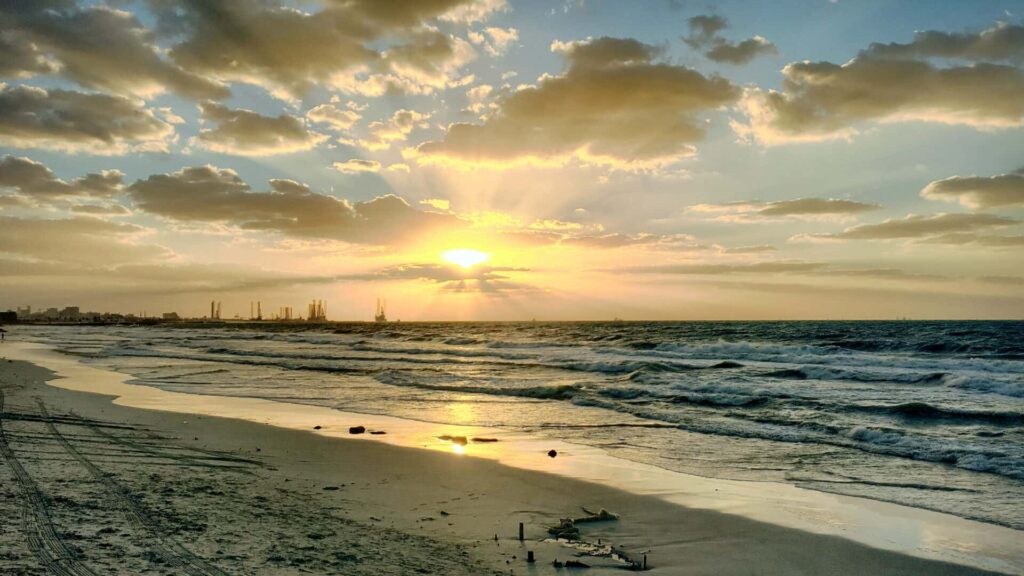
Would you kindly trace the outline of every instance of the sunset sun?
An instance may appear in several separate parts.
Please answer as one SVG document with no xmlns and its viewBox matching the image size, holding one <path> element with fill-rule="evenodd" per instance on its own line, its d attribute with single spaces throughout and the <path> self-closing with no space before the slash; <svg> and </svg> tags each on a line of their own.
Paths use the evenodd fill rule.
<svg viewBox="0 0 1024 576">
<path fill-rule="evenodd" d="M 490 254 L 471 249 L 453 249 L 443 253 L 442 256 L 446 261 L 457 265 L 467 269 L 475 265 L 483 263 L 489 260 Z"/>
</svg>

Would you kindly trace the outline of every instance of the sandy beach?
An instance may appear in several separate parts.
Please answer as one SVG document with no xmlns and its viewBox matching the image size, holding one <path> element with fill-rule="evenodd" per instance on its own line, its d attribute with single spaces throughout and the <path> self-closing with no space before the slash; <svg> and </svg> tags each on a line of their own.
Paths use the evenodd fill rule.
<svg viewBox="0 0 1024 576">
<path fill-rule="evenodd" d="M 326 436 L 317 430 L 300 431 L 240 420 L 119 406 L 109 396 L 46 385 L 46 381 L 89 387 L 80 377 L 53 381 L 55 373 L 24 361 L 5 360 L 0 366 L 3 401 L 3 487 L 0 567 L 9 574 L 500 574 L 540 574 L 564 572 L 552 562 L 579 561 L 589 566 L 588 573 L 620 572 L 647 555 L 649 572 L 665 574 L 976 574 L 993 572 L 873 548 L 847 539 L 783 527 L 717 511 L 686 508 L 649 495 L 638 495 L 589 482 L 501 465 L 493 460 L 369 441 Z M 551 541 L 547 530 L 564 518 L 580 518 L 605 509 L 618 519 L 581 523 L 578 543 Z M 524 523 L 524 542 L 518 539 L 518 523 Z M 16 357 L 13 345 L 3 351 Z M 525 561 L 532 550 L 536 563 Z"/>
</svg>

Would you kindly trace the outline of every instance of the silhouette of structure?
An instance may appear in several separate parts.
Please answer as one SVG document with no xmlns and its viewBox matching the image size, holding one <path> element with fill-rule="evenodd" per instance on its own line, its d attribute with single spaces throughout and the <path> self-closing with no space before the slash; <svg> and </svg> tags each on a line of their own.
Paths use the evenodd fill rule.
<svg viewBox="0 0 1024 576">
<path fill-rule="evenodd" d="M 377 300 L 376 309 L 374 318 L 375 322 L 387 322 L 386 311 L 386 301 L 378 297 Z"/>
<path fill-rule="evenodd" d="M 324 300 L 314 300 L 309 304 L 308 311 L 308 321 L 313 322 L 324 322 L 327 320 L 326 311 L 326 305 Z"/>
<path fill-rule="evenodd" d="M 214 320 L 221 320 L 221 302 L 217 301 L 211 301 L 210 306 L 210 314 L 209 319 Z"/>
</svg>

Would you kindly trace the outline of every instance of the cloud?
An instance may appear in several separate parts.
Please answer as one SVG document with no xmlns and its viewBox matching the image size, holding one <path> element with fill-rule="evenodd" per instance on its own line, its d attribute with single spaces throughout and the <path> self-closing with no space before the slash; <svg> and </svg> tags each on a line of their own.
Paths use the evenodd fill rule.
<svg viewBox="0 0 1024 576">
<path fill-rule="evenodd" d="M 354 110 L 350 109 L 341 109 L 332 104 L 323 104 L 315 107 L 307 112 L 306 117 L 311 121 L 328 124 L 333 130 L 346 130 L 352 127 L 363 116 Z"/>
<path fill-rule="evenodd" d="M 973 209 L 984 209 L 1002 207 L 1024 207 L 1024 170 L 1013 173 L 986 177 L 971 176 L 967 177 L 955 176 L 929 183 L 920 193 L 922 197 L 935 200 L 952 201 Z"/>
<path fill-rule="evenodd" d="M 467 269 L 458 266 L 428 263 L 411 263 L 392 266 L 371 273 L 343 276 L 338 279 L 373 281 L 396 280 L 416 280 L 429 282 L 439 285 L 442 290 L 457 292 L 468 292 L 490 294 L 514 292 L 537 292 L 540 288 L 527 284 L 511 280 L 507 273 L 530 272 L 528 268 L 483 266 L 477 266 Z"/>
<path fill-rule="evenodd" d="M 171 60 L 185 69 L 223 82 L 236 81 L 259 85 L 282 97 L 297 99 L 319 84 L 353 88 L 356 73 L 370 73 L 380 81 L 393 75 L 387 89 L 400 92 L 417 87 L 416 81 L 436 83 L 439 76 L 447 76 L 466 54 L 461 44 L 469 44 L 436 32 L 428 23 L 442 18 L 465 21 L 484 19 L 499 3 L 473 4 L 471 0 L 359 0 L 326 2 L 322 10 L 312 13 L 289 7 L 245 0 L 225 0 L 217 3 L 168 1 L 168 8 L 158 12 L 161 28 L 183 39 L 169 50 Z"/>
<path fill-rule="evenodd" d="M 688 68 L 653 61 L 661 50 L 634 40 L 609 38 L 554 44 L 553 49 L 566 55 L 568 67 L 563 75 L 542 77 L 536 86 L 526 87 L 501 98 L 494 113 L 483 124 L 452 124 L 443 139 L 424 143 L 406 154 L 419 162 L 471 166 L 507 167 L 517 164 L 559 165 L 574 157 L 589 162 L 626 166 L 674 161 L 693 153 L 692 144 L 704 138 L 704 127 L 697 115 L 733 102 L 739 95 L 738 88 L 719 76 L 706 77 Z"/>
<path fill-rule="evenodd" d="M 826 267 L 827 263 L 815 262 L 785 261 L 770 261 L 745 264 L 675 264 L 633 267 L 620 268 L 618 271 L 633 273 L 650 274 L 707 275 L 748 274 L 768 274 L 812 272 Z"/>
<path fill-rule="evenodd" d="M 925 240 L 926 243 L 935 244 L 957 245 L 964 246 L 970 245 L 995 248 L 1008 248 L 1024 246 L 1024 235 L 983 235 L 967 232 L 953 233 L 932 237 Z"/>
<path fill-rule="evenodd" d="M 427 121 L 430 117 L 430 113 L 422 113 L 411 110 L 402 109 L 397 111 L 386 121 L 376 121 L 369 124 L 368 129 L 370 134 L 369 138 L 360 141 L 359 144 L 363 147 L 370 150 L 382 150 L 390 148 L 391 144 L 404 142 L 412 131 L 419 128 L 426 128 L 428 125 Z"/>
<path fill-rule="evenodd" d="M 873 46 L 845 64 L 806 61 L 791 63 L 783 68 L 783 87 L 781 91 L 747 88 L 739 107 L 747 117 L 747 123 L 733 121 L 733 128 L 742 138 L 768 145 L 852 138 L 863 123 L 917 121 L 969 126 L 978 130 L 1024 126 L 1024 72 L 1016 67 L 990 62 L 974 62 L 942 68 L 926 60 L 908 57 L 939 55 L 939 50 L 922 46 L 910 50 Z M 964 50 L 959 52 L 973 60 L 989 53 L 1005 56 L 1009 51 Z M 904 57 L 893 57 L 902 50 Z"/>
<path fill-rule="evenodd" d="M 980 32 L 952 33 L 934 30 L 917 32 L 912 42 L 903 44 L 899 43 L 873 43 L 863 52 L 867 55 L 888 58 L 934 58 L 959 59 L 978 62 L 995 61 L 1024 62 L 1024 26 L 1011 24 L 1004 22 L 998 22 L 991 27 Z"/>
<path fill-rule="evenodd" d="M 126 95 L 149 97 L 166 90 L 196 98 L 224 98 L 229 91 L 221 84 L 188 71 L 164 58 L 155 43 L 153 35 L 133 14 L 101 5 L 79 8 L 72 3 L 28 2 L 7 3 L 0 26 L 0 72 L 3 76 L 28 77 L 40 74 L 57 73 L 85 87 Z"/>
<path fill-rule="evenodd" d="M 445 199 L 435 199 L 431 198 L 419 201 L 421 205 L 425 205 L 435 209 L 435 210 L 448 211 L 450 208 L 450 201 Z"/>
<path fill-rule="evenodd" d="M 924 238 L 939 235 L 971 232 L 981 229 L 988 229 L 1009 226 L 1017 223 L 1017 220 L 986 214 L 975 214 L 951 213 L 950 214 L 922 215 L 909 215 L 901 219 L 890 219 L 878 224 L 861 224 L 836 234 L 814 235 L 818 238 L 846 240 L 879 240 Z"/>
<path fill-rule="evenodd" d="M 840 199 L 803 198 L 776 202 L 742 201 L 719 204 L 698 204 L 687 207 L 686 212 L 691 214 L 710 215 L 713 220 L 746 223 L 792 218 L 815 219 L 825 218 L 829 219 L 850 217 L 866 212 L 879 209 L 878 205 Z"/>
<path fill-rule="evenodd" d="M 91 173 L 68 182 L 57 178 L 49 168 L 42 164 L 26 157 L 18 157 L 6 154 L 0 161 L 0 189 L 9 189 L 22 196 L 29 197 L 35 200 L 74 197 L 108 198 L 118 193 L 121 189 L 123 181 L 123 174 L 115 170 L 109 170 L 98 173 Z"/>
<path fill-rule="evenodd" d="M 690 47 L 703 53 L 705 57 L 716 62 L 738 65 L 746 64 L 760 55 L 777 54 L 777 49 L 774 44 L 759 35 L 739 42 L 733 43 L 722 37 L 717 33 L 729 26 L 725 18 L 714 15 L 699 15 L 689 19 L 690 34 L 683 39 Z"/>
<path fill-rule="evenodd" d="M 335 162 L 331 165 L 338 171 L 346 174 L 371 173 L 379 172 L 381 168 L 380 162 L 372 160 L 358 159 L 350 159 L 344 162 Z"/>
<path fill-rule="evenodd" d="M 172 254 L 163 247 L 138 242 L 150 231 L 137 225 L 111 222 L 94 218 L 48 219 L 39 219 L 0 217 L 0 254 L 64 264 L 90 266 L 101 266 L 125 263 L 135 263 L 166 259 Z"/>
<path fill-rule="evenodd" d="M 138 209 L 152 214 L 179 221 L 208 222 L 221 222 L 247 230 L 270 231 L 297 237 L 332 239 L 353 243 L 382 244 L 396 244 L 434 231 L 460 226 L 461 222 L 453 216 L 416 210 L 402 199 L 393 195 L 382 196 L 369 201 L 352 203 L 312 191 L 305 185 L 289 180 L 269 180 L 271 191 L 255 193 L 233 170 L 207 166 L 180 169 L 174 173 L 152 175 L 131 185 L 128 189 Z"/>
<path fill-rule="evenodd" d="M 0 146 L 47 149 L 69 152 L 85 152 L 101 155 L 118 155 L 130 151 L 166 151 L 168 143 L 174 135 L 174 127 L 159 118 L 139 101 L 123 97 L 26 86 L 8 87 L 0 83 Z"/>
<path fill-rule="evenodd" d="M 216 122 L 215 128 L 203 128 L 196 140 L 201 146 L 215 152 L 248 156 L 265 156 L 298 152 L 312 149 L 327 139 L 326 135 L 310 131 L 300 119 L 284 113 L 275 117 L 264 116 L 252 111 L 243 109 L 234 110 L 213 102 L 205 102 L 200 105 L 203 122 Z"/>
<path fill-rule="evenodd" d="M 125 216 L 132 213 L 123 205 L 117 204 L 93 205 L 89 205 L 76 205 L 71 208 L 71 213 L 98 216 Z"/>
<path fill-rule="evenodd" d="M 469 42 L 457 37 L 445 34 L 435 30 L 429 30 L 416 35 L 409 41 L 391 48 L 383 54 L 392 72 L 405 87 L 395 90 L 392 86 L 391 91 L 419 94 L 429 94 L 435 89 L 459 85 L 458 70 L 476 58 L 476 53 Z"/>
<path fill-rule="evenodd" d="M 879 209 L 878 205 L 838 199 L 804 198 L 800 199 L 767 203 L 764 208 L 759 210 L 758 214 L 765 216 L 790 216 L 813 215 L 856 214 Z"/>
<path fill-rule="evenodd" d="M 519 40 L 518 30 L 514 28 L 487 27 L 481 32 L 470 32 L 468 36 L 471 42 L 478 45 L 482 45 L 487 52 L 493 56 L 500 56 L 506 53 L 513 43 Z"/>
<path fill-rule="evenodd" d="M 697 248 L 695 239 L 691 235 L 681 234 L 666 235 L 643 233 L 634 234 L 610 233 L 609 234 L 572 236 L 563 238 L 559 244 L 573 247 L 611 249 L 627 247 L 640 246 L 651 248 L 671 249 L 683 247 Z"/>
</svg>

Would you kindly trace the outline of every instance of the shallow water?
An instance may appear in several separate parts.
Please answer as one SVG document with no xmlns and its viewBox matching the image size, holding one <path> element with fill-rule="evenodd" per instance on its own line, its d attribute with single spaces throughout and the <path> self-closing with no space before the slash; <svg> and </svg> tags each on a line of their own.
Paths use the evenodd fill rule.
<svg viewBox="0 0 1024 576">
<path fill-rule="evenodd" d="M 1024 529 L 1024 322 L 700 322 L 696 323 L 521 323 L 353 324 L 305 327 L 274 325 L 207 328 L 18 327 L 13 336 L 52 344 L 98 365 L 130 374 L 140 382 L 171 391 L 266 398 L 451 424 L 503 427 L 599 447 L 616 456 L 681 472 L 719 478 L 784 481 L 814 489 L 896 502 Z"/>
</svg>

